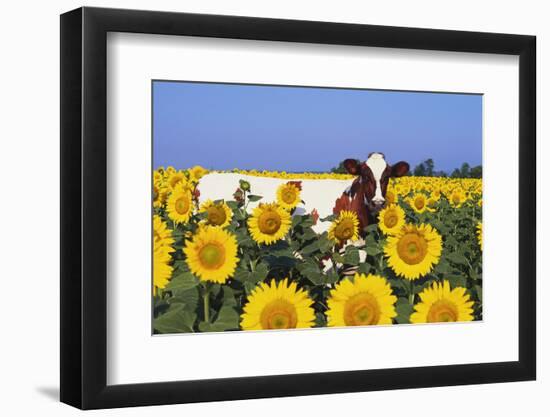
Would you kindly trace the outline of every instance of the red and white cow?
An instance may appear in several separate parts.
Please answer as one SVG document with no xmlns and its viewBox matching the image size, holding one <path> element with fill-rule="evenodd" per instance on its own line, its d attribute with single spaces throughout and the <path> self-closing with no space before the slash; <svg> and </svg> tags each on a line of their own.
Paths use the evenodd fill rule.
<svg viewBox="0 0 550 417">
<path fill-rule="evenodd" d="M 345 166 L 348 172 L 358 177 L 351 179 L 344 180 L 330 179 L 292 179 L 301 182 L 302 189 L 301 194 L 302 203 L 294 210 L 297 216 L 316 211 L 322 219 L 334 213 L 338 214 L 341 210 L 350 210 L 356 213 L 363 227 L 368 225 L 376 211 L 383 207 L 389 178 L 393 176 L 400 176 L 407 173 L 409 166 L 406 162 L 400 162 L 392 166 L 388 165 L 382 153 L 372 153 L 365 162 L 359 163 L 351 159 L 345 161 Z M 275 178 L 259 177 L 236 173 L 211 172 L 203 177 L 199 183 L 200 195 L 199 199 L 201 203 L 207 199 L 216 200 L 221 199 L 232 200 L 234 191 L 239 185 L 239 180 L 247 180 L 251 186 L 251 193 L 262 196 L 262 200 L 248 204 L 247 208 L 251 212 L 259 203 L 275 201 L 277 188 L 288 180 Z M 317 233 L 322 233 L 330 227 L 331 222 L 318 221 L 313 228 Z"/>
<path fill-rule="evenodd" d="M 360 231 L 364 235 L 363 228 L 373 221 L 373 217 L 378 211 L 384 207 L 386 202 L 385 197 L 390 177 L 399 177 L 408 173 L 409 169 L 409 163 L 402 161 L 390 166 L 385 159 L 384 154 L 378 152 L 370 153 L 366 161 L 359 163 L 354 159 L 348 159 L 344 161 L 344 166 L 349 173 L 358 176 L 353 181 L 349 188 L 345 190 L 337 200 L 333 209 L 333 214 L 339 214 L 342 210 L 346 210 L 355 212 L 360 222 Z"/>
</svg>

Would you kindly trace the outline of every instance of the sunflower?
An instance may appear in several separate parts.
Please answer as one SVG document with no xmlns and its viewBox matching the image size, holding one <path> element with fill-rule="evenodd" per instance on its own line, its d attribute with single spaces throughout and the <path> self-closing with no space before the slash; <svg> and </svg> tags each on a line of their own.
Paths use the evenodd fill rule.
<svg viewBox="0 0 550 417">
<path fill-rule="evenodd" d="M 353 281 L 349 279 L 344 279 L 331 291 L 327 302 L 328 306 L 327 314 L 328 322 L 328 326 L 357 326 L 387 324 L 392 324 L 392 320 L 397 314 L 395 308 L 397 297 L 392 294 L 392 290 L 390 285 L 385 278 L 377 275 L 373 275 L 355 274 Z"/>
<path fill-rule="evenodd" d="M 300 196 L 300 189 L 294 184 L 290 182 L 279 185 L 277 192 L 277 201 L 279 205 L 283 208 L 287 210 L 291 210 L 295 208 L 301 201 Z"/>
<path fill-rule="evenodd" d="M 156 208 L 160 208 L 164 206 L 166 202 L 168 191 L 165 187 L 161 186 L 158 184 L 153 184 L 153 207 Z"/>
<path fill-rule="evenodd" d="M 160 186 L 162 183 L 164 179 L 164 175 L 159 170 L 155 170 L 153 173 L 153 183 L 156 184 Z"/>
<path fill-rule="evenodd" d="M 438 232 L 429 225 L 425 224 L 416 225 L 410 224 L 406 224 L 394 235 L 388 237 L 384 250 L 385 257 L 388 257 L 388 263 L 397 275 L 413 280 L 427 274 L 439 260 L 442 249 L 442 239 Z"/>
<path fill-rule="evenodd" d="M 441 191 L 438 189 L 436 189 L 432 191 L 430 197 L 436 200 L 437 201 L 439 201 L 441 197 Z"/>
<path fill-rule="evenodd" d="M 253 239 L 258 243 L 269 245 L 285 237 L 290 228 L 291 222 L 291 218 L 289 212 L 280 207 L 275 203 L 263 203 L 254 208 L 252 215 L 248 220 L 248 227 Z"/>
<path fill-rule="evenodd" d="M 167 247 L 155 247 L 153 254 L 153 276 L 154 294 L 156 295 L 158 289 L 163 289 L 169 281 L 172 274 L 173 268 L 170 264 L 171 258 L 170 253 L 170 249 Z"/>
<path fill-rule="evenodd" d="M 201 166 L 197 165 L 188 170 L 189 176 L 191 181 L 196 183 L 197 182 L 205 175 L 208 173 L 208 170 Z"/>
<path fill-rule="evenodd" d="M 234 274 L 238 262 L 237 253 L 237 241 L 234 235 L 218 227 L 203 226 L 198 228 L 197 232 L 183 250 L 186 256 L 188 265 L 191 271 L 203 281 L 211 281 L 223 284 L 230 277 Z"/>
<path fill-rule="evenodd" d="M 224 228 L 231 224 L 231 221 L 233 216 L 233 212 L 225 202 L 220 202 L 216 203 L 211 200 L 207 200 L 202 204 L 200 208 L 200 212 L 204 212 L 207 216 L 205 220 L 205 224 L 212 226 L 219 226 Z"/>
<path fill-rule="evenodd" d="M 462 189 L 456 188 L 450 193 L 449 198 L 449 203 L 455 208 L 457 208 L 461 207 L 464 202 L 465 202 L 467 198 L 465 193 Z"/>
<path fill-rule="evenodd" d="M 386 201 L 389 205 L 397 203 L 397 196 L 394 190 L 388 189 L 386 193 Z"/>
<path fill-rule="evenodd" d="M 399 205 L 388 205 L 388 206 L 379 212 L 378 217 L 378 224 L 381 231 L 386 234 L 389 235 L 393 234 L 400 230 L 405 223 L 405 212 Z"/>
<path fill-rule="evenodd" d="M 425 194 L 421 193 L 418 193 L 407 200 L 409 204 L 415 211 L 419 213 L 423 213 L 426 209 L 427 199 Z"/>
<path fill-rule="evenodd" d="M 353 211 L 342 210 L 339 214 L 338 218 L 332 223 L 328 231 L 328 238 L 338 243 L 344 243 L 349 239 L 353 240 L 357 240 L 359 237 L 358 230 L 359 232 L 359 221 L 357 216 Z"/>
<path fill-rule="evenodd" d="M 428 198 L 426 204 L 426 210 L 427 210 L 432 213 L 437 211 L 438 205 L 437 207 L 438 201 L 438 200 L 431 196 L 431 197 Z"/>
<path fill-rule="evenodd" d="M 476 228 L 477 236 L 479 245 L 481 249 L 483 249 L 483 245 L 482 230 L 482 223 L 480 222 L 478 222 Z"/>
<path fill-rule="evenodd" d="M 402 184 L 396 184 L 392 187 L 394 192 L 395 192 L 396 198 L 400 195 L 403 196 L 407 194 L 408 193 L 408 189 Z"/>
<path fill-rule="evenodd" d="M 153 242 L 155 248 L 162 247 L 167 247 L 171 248 L 175 241 L 172 235 L 172 231 L 167 227 L 166 223 L 162 220 L 160 216 L 154 214 L 153 219 Z M 174 250 L 170 251 L 173 252 Z"/>
<path fill-rule="evenodd" d="M 165 222 L 157 215 L 153 215 L 153 275 L 154 291 L 155 295 L 158 289 L 166 288 L 165 287 L 171 277 L 173 269 L 170 264 L 171 260 L 171 253 L 176 252 L 172 245 L 175 242 L 172 236 L 172 231 L 167 227 Z"/>
<path fill-rule="evenodd" d="M 411 314 L 410 319 L 411 323 L 455 322 L 466 321 L 473 321 L 473 311 L 472 307 L 474 303 L 466 292 L 466 288 L 460 287 L 456 287 L 451 291 L 449 281 L 444 280 L 442 284 L 438 282 L 434 282 L 432 286 L 423 290 L 419 295 L 421 301 L 414 306 L 415 311 Z"/>
<path fill-rule="evenodd" d="M 273 279 L 270 284 L 264 283 L 259 284 L 251 293 L 248 297 L 248 301 L 243 308 L 243 313 L 241 317 L 241 328 L 244 330 L 264 330 L 277 329 L 306 328 L 313 327 L 315 316 L 313 306 L 313 301 L 303 289 L 298 290 L 295 282 L 289 283 L 286 278 L 277 284 Z"/>
<path fill-rule="evenodd" d="M 193 205 L 192 196 L 188 189 L 179 183 L 173 191 L 167 201 L 167 212 L 170 219 L 177 223 L 184 223 L 188 221 L 193 211 Z"/>
<path fill-rule="evenodd" d="M 187 182 L 187 178 L 184 172 L 182 171 L 176 171 L 168 175 L 167 184 L 170 190 L 174 190 L 179 184 L 181 184 L 185 186 Z"/>
</svg>

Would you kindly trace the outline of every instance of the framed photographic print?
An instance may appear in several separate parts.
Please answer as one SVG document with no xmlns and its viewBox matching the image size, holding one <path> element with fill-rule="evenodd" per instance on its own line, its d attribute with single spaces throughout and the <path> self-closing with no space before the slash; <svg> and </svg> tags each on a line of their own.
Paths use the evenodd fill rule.
<svg viewBox="0 0 550 417">
<path fill-rule="evenodd" d="M 536 374 L 535 259 L 535 37 L 528 36 L 227 16 L 90 8 L 82 8 L 61 15 L 61 401 L 84 409 L 532 380 Z"/>
</svg>

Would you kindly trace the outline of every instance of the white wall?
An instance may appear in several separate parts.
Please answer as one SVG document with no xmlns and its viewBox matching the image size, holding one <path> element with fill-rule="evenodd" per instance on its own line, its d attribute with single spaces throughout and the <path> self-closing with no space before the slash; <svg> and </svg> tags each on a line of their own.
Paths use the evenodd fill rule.
<svg viewBox="0 0 550 417">
<path fill-rule="evenodd" d="M 2 199 L 0 218 L 0 263 L 3 294 L 0 303 L 3 331 L 0 341 L 0 409 L 3 415 L 74 415 L 77 411 L 57 402 L 58 384 L 58 356 L 59 186 L 58 149 L 59 121 L 59 13 L 81 6 L 79 1 L 60 0 L 55 2 L 37 1 L 3 2 L 1 23 L 0 100 L 1 111 L 0 160 Z M 540 167 L 543 156 L 549 156 L 549 145 L 540 139 L 549 134 L 549 123 L 542 118 L 550 92 L 550 84 L 543 74 L 549 74 L 550 30 L 544 1 L 477 1 L 463 0 L 453 5 L 440 1 L 367 1 L 275 0 L 111 1 L 88 1 L 89 6 L 115 7 L 305 19 L 406 26 L 532 34 L 538 36 L 538 61 L 539 213 L 550 210 L 548 194 L 543 195 L 543 185 L 549 177 Z M 98 412 L 93 415 L 183 415 L 299 415 L 331 415 L 348 412 L 362 414 L 422 416 L 503 415 L 542 415 L 550 409 L 546 398 L 550 388 L 550 368 L 546 355 L 550 341 L 549 304 L 543 304 L 543 297 L 550 288 L 545 269 L 539 267 L 539 378 L 537 382 L 293 398 L 119 410 Z M 539 215 L 539 260 L 550 250 L 550 222 Z"/>
</svg>

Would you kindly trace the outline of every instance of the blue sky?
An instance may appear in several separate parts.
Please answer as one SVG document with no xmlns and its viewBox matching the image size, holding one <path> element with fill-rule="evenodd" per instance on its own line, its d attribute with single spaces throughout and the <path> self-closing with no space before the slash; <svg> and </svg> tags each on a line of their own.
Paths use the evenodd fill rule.
<svg viewBox="0 0 550 417">
<path fill-rule="evenodd" d="M 153 86 L 153 167 L 172 165 L 177 168 L 187 168 L 198 164 L 211 169 L 234 169 L 283 170 L 291 172 L 312 171 L 327 171 L 346 158 L 365 159 L 370 152 L 379 151 L 384 152 L 389 163 L 405 160 L 413 167 L 427 158 L 434 158 L 436 170 L 449 171 L 465 162 L 473 166 L 481 164 L 482 152 L 482 95 L 473 95 L 317 88 L 154 81 Z"/>
</svg>

